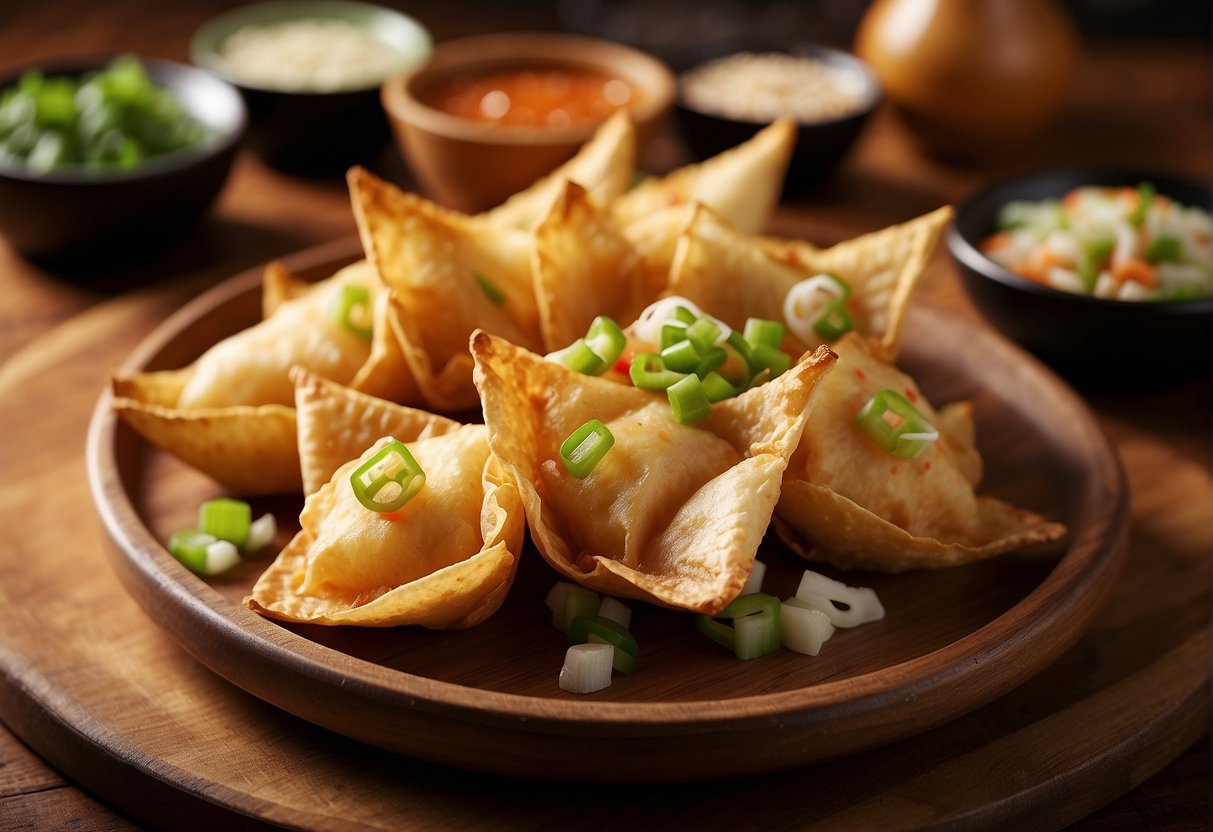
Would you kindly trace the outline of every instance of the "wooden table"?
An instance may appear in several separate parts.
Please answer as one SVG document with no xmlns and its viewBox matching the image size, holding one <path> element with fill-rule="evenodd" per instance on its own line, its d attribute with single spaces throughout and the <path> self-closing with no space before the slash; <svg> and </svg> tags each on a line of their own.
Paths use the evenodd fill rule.
<svg viewBox="0 0 1213 832">
<path fill-rule="evenodd" d="M 1210 55 L 1208 43 L 1089 44 L 1064 115 L 1023 157 L 980 169 L 950 168 L 917 155 L 891 114 L 881 112 L 831 181 L 782 207 L 770 231 L 826 243 L 899 221 L 961 197 L 989 179 L 1012 170 L 1066 163 L 1139 165 L 1211 178 Z M 183 298 L 251 265 L 353 232 L 346 189 L 341 179 L 284 176 L 244 153 L 216 207 L 182 245 L 155 262 L 103 278 L 67 277 L 25 262 L 0 242 L 0 364 L 9 369 L 51 347 L 67 323 L 93 306 L 139 298 Z M 88 4 L 51 1 L 0 10 L 0 62 L 15 64 L 69 53 L 123 51 L 185 61 L 190 31 L 229 2 L 166 4 L 143 0 Z M 1118 791 L 1129 793 L 1073 826 L 1085 830 L 1140 828 L 1197 829 L 1208 823 L 1209 758 L 1207 741 L 1190 728 L 1171 742 L 1175 749 L 1135 771 Z M 61 774 L 0 727 L 0 826 L 7 828 L 137 829 L 139 821 L 120 814 Z M 1114 441 L 1126 452 L 1132 482 L 1132 449 L 1143 437 L 1209 469 L 1209 382 L 1205 379 L 1149 397 L 1089 396 L 1090 403 Z M 439 3 L 412 3 L 409 8 L 441 38 L 497 28 L 549 28 L 557 24 L 553 12 L 542 5 L 507 11 L 489 6 L 455 15 Z M 921 287 L 927 299 L 961 315 L 974 315 L 946 258 L 938 256 Z M 673 135 L 665 135 L 645 154 L 650 166 L 665 167 L 679 161 L 681 149 Z M 393 151 L 387 150 L 372 165 L 384 175 L 407 183 L 407 171 Z M 0 490 L 21 489 L 21 482 L 5 481 Z M 105 368 L 97 368 L 96 388 L 100 389 Z M 37 749 L 39 737 L 24 737 Z"/>
</svg>

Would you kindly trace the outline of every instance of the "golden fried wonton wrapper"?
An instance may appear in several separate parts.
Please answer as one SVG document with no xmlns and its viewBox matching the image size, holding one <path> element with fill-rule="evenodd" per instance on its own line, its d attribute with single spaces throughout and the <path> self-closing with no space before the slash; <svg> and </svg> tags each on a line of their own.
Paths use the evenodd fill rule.
<svg viewBox="0 0 1213 832">
<path fill-rule="evenodd" d="M 324 484 L 341 465 L 359 455 L 378 438 L 389 435 L 405 443 L 450 432 L 460 426 L 459 422 L 434 414 L 386 401 L 335 383 L 296 366 L 290 375 L 295 386 L 298 444 L 304 494 L 312 494 Z"/>
<path fill-rule="evenodd" d="M 471 331 L 481 328 L 537 350 L 542 346 L 532 275 L 530 232 L 497 228 L 440 207 L 376 177 L 361 168 L 353 168 L 348 177 L 358 226 L 366 253 L 393 294 L 393 323 L 404 355 L 423 398 L 436 409 L 450 411 L 466 409 L 479 404 L 471 380 L 472 360 L 466 348 Z"/>
<path fill-rule="evenodd" d="M 826 380 L 785 474 L 774 525 L 782 538 L 803 556 L 845 568 L 864 568 L 889 572 L 958 565 L 1063 537 L 1065 527 L 991 497 L 975 495 L 963 455 L 958 462 L 954 449 L 958 446 L 975 455 L 969 436 L 949 436 L 947 430 L 972 418 L 963 412 L 941 417 L 924 399 L 913 380 L 876 356 L 864 339 L 852 334 L 837 342 L 838 365 Z M 871 441 L 856 424 L 855 416 L 874 394 L 888 387 L 906 395 L 942 435 L 915 459 L 902 459 L 886 453 Z"/>
<path fill-rule="evenodd" d="M 466 425 L 444 435 L 418 440 L 407 445 L 427 476 L 423 489 L 398 511 L 385 515 L 366 509 L 358 501 L 348 481 L 353 470 L 391 439 L 386 436 L 357 458 L 341 466 L 324 486 L 307 498 L 300 519 L 302 528 L 255 584 L 244 605 L 271 618 L 312 624 L 374 626 L 418 625 L 435 629 L 467 628 L 481 622 L 499 608 L 513 580 L 524 529 L 524 517 L 515 487 L 502 481 L 490 456 L 483 425 Z"/>
<path fill-rule="evenodd" d="M 552 209 L 535 228 L 534 271 L 536 292 L 545 347 L 549 351 L 564 347 L 584 334 L 597 315 L 606 315 L 623 324 L 634 320 L 664 287 L 667 269 L 651 271 L 646 261 L 618 227 L 610 213 L 598 208 L 585 189 L 569 181 Z"/>
<path fill-rule="evenodd" d="M 636 146 L 635 128 L 626 110 L 621 110 L 602 124 L 588 143 L 582 146 L 573 158 L 525 190 L 513 195 L 499 206 L 474 218 L 499 228 L 528 229 L 548 212 L 563 191 L 566 181 L 572 181 L 583 187 L 595 203 L 602 206 L 608 205 L 628 188 L 635 168 Z"/>
<path fill-rule="evenodd" d="M 792 121 L 781 120 L 773 123 L 745 142 L 699 164 L 684 166 L 664 176 L 647 179 L 617 199 L 612 206 L 618 220 L 625 225 L 669 207 L 699 203 L 706 204 L 734 227 L 746 233 L 757 233 L 762 231 L 779 199 L 798 130 Z"/>
<path fill-rule="evenodd" d="M 833 365 L 834 355 L 825 348 L 773 382 L 713 406 L 711 415 L 694 427 L 677 423 L 664 395 L 577 373 L 481 331 L 471 341 L 490 445 L 509 478 L 517 484 L 536 546 L 550 565 L 568 578 L 598 591 L 711 614 L 723 608 L 743 588 L 779 494 L 780 476 L 797 442 L 819 383 Z M 604 422 L 616 437 L 614 446 L 583 481 L 568 475 L 559 460 L 559 447 L 574 430 L 593 417 Z"/>
<path fill-rule="evenodd" d="M 824 272 L 833 273 L 850 284 L 853 293 L 847 305 L 856 331 L 873 341 L 879 354 L 892 361 L 895 357 L 911 295 L 953 210 L 947 206 L 910 221 L 853 239 L 824 250 L 802 243 L 750 236 L 740 233 L 710 210 L 700 207 L 683 232 L 670 274 L 669 293 L 686 297 L 731 325 L 740 328 L 749 316 L 784 321 L 784 301 L 791 288 L 802 280 Z M 797 346 L 811 348 L 819 344 L 795 342 Z"/>
<path fill-rule="evenodd" d="M 138 400 L 129 396 L 133 385 L 128 381 L 115 378 L 113 408 L 120 419 L 148 441 L 212 478 L 234 493 L 249 495 L 298 492 L 302 488 L 296 434 L 296 415 L 293 408 L 276 404 L 256 406 L 241 405 L 216 408 L 195 408 L 186 410 Z"/>
</svg>

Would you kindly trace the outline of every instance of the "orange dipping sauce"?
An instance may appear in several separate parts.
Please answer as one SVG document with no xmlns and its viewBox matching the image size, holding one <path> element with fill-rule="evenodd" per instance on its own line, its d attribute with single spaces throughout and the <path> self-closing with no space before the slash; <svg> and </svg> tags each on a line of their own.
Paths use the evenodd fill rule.
<svg viewBox="0 0 1213 832">
<path fill-rule="evenodd" d="M 505 68 L 472 75 L 462 75 L 439 81 L 425 90 L 419 91 L 419 97 L 426 105 L 455 116 L 481 122 L 518 126 L 564 128 L 603 121 L 618 109 L 635 103 L 637 93 L 627 81 L 592 70 L 573 67 Z"/>
</svg>

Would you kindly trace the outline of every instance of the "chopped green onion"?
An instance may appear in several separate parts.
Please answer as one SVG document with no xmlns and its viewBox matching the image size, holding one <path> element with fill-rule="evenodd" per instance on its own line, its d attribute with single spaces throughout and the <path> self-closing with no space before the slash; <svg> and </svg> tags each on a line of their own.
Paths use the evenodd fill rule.
<svg viewBox="0 0 1213 832">
<path fill-rule="evenodd" d="M 742 333 L 734 331 L 726 339 L 724 346 L 726 351 L 731 349 L 736 355 L 739 363 L 735 364 L 731 359 L 721 369 L 721 374 L 732 383 L 740 387 L 748 384 L 754 372 L 754 365 L 753 350 L 751 344 L 745 340 Z"/>
<path fill-rule="evenodd" d="M 686 337 L 695 347 L 698 352 L 702 353 L 714 346 L 721 333 L 721 329 L 709 317 L 700 317 L 686 327 Z"/>
<path fill-rule="evenodd" d="M 663 350 L 669 347 L 687 340 L 687 324 L 681 321 L 670 320 L 663 323 L 660 328 L 660 334 L 658 346 Z"/>
<path fill-rule="evenodd" d="M 590 348 L 583 338 L 579 338 L 568 346 L 563 349 L 548 355 L 547 358 L 564 364 L 576 372 L 587 375 L 598 375 L 604 372 L 608 366 L 602 358 Z"/>
<path fill-rule="evenodd" d="M 272 514 L 267 513 L 251 523 L 248 537 L 243 548 L 247 553 L 255 553 L 263 549 L 272 542 L 277 532 L 276 517 Z"/>
<path fill-rule="evenodd" d="M 352 489 L 359 502 L 369 510 L 381 513 L 399 510 L 425 486 L 425 474 L 405 444 L 393 439 L 366 461 L 356 468 L 350 478 Z"/>
<path fill-rule="evenodd" d="M 693 324 L 699 317 L 693 310 L 685 306 L 680 305 L 675 307 L 673 314 L 675 320 L 688 325 Z"/>
<path fill-rule="evenodd" d="M 887 453 L 907 459 L 916 457 L 932 442 L 939 438 L 938 432 L 923 415 L 900 393 L 887 388 L 880 391 L 865 404 L 856 417 L 857 424 L 874 443 Z"/>
<path fill-rule="evenodd" d="M 585 643 L 573 645 L 567 648 L 564 663 L 560 671 L 558 683 L 561 689 L 574 693 L 592 693 L 605 688 L 611 684 L 612 663 L 615 651 L 610 645 Z"/>
<path fill-rule="evenodd" d="M 832 338 L 816 329 L 824 316 L 831 320 L 825 325 L 825 333 L 837 333 L 832 337 L 839 337 L 851 328 L 850 318 L 845 312 L 844 304 L 850 298 L 851 288 L 846 282 L 831 274 L 819 274 L 801 281 L 794 285 L 785 297 L 783 309 L 784 318 L 789 328 L 796 337 L 808 345 L 820 338 Z M 842 314 L 837 314 L 836 310 L 841 310 Z"/>
<path fill-rule="evenodd" d="M 1146 217 L 1156 195 L 1156 189 L 1152 182 L 1142 182 L 1137 186 L 1138 200 L 1138 204 L 1128 218 L 1130 223 L 1138 226 L 1144 223 Z"/>
<path fill-rule="evenodd" d="M 634 386 L 640 389 L 652 391 L 663 391 L 687 375 L 666 368 L 660 356 L 655 354 L 642 352 L 635 355 L 630 366 L 629 375 Z"/>
<path fill-rule="evenodd" d="M 604 596 L 601 601 L 597 614 L 603 617 L 614 621 L 624 628 L 629 628 L 632 610 L 618 599 L 611 596 Z"/>
<path fill-rule="evenodd" d="M 1111 254 L 1115 246 L 1115 241 L 1109 237 L 1086 242 L 1082 245 L 1076 265 L 1076 271 L 1087 293 L 1093 292 L 1094 286 L 1103 265 L 1106 260 Z"/>
<path fill-rule="evenodd" d="M 546 605 L 551 609 L 553 626 L 563 632 L 568 633 L 572 620 L 577 617 L 598 615 L 600 607 L 599 596 L 591 590 L 569 581 L 559 581 L 554 585 L 545 598 Z"/>
<path fill-rule="evenodd" d="M 824 313 L 813 323 L 813 331 L 821 337 L 827 340 L 836 340 L 853 329 L 853 320 L 841 301 L 827 303 Z"/>
<path fill-rule="evenodd" d="M 746 321 L 743 335 L 746 341 L 752 345 L 763 344 L 770 347 L 779 348 L 783 337 L 783 325 L 776 321 L 751 317 Z"/>
<path fill-rule="evenodd" d="M 207 547 L 218 539 L 214 536 L 195 529 L 188 529 L 175 532 L 170 538 L 168 549 L 172 555 L 193 572 L 202 573 L 205 568 Z"/>
<path fill-rule="evenodd" d="M 200 505 L 198 512 L 198 530 L 215 538 L 229 541 L 237 546 L 244 546 L 248 539 L 251 525 L 251 506 L 246 502 L 228 498 L 218 498 L 205 501 Z"/>
<path fill-rule="evenodd" d="M 634 670 L 639 651 L 638 644 L 630 632 L 617 622 L 600 615 L 595 616 L 579 616 L 572 619 L 569 629 L 570 644 L 591 643 L 604 643 L 613 646 L 613 669 L 629 676 Z"/>
<path fill-rule="evenodd" d="M 609 317 L 600 315 L 594 318 L 584 339 L 589 348 L 601 359 L 606 366 L 613 366 L 622 354 L 627 342 L 625 334 L 615 321 Z"/>
<path fill-rule="evenodd" d="M 885 618 L 885 610 L 874 590 L 866 587 L 853 587 L 810 570 L 805 570 L 795 595 L 789 602 L 819 610 L 826 615 L 835 627 L 849 628 Z"/>
<path fill-rule="evenodd" d="M 368 341 L 372 338 L 372 312 L 370 304 L 369 290 L 364 286 L 348 285 L 342 287 L 340 294 L 335 297 L 333 315 L 336 325 Z"/>
<path fill-rule="evenodd" d="M 499 306 L 504 304 L 507 299 L 504 293 L 480 271 L 475 271 L 472 276 L 481 290 L 492 303 Z"/>
<path fill-rule="evenodd" d="M 775 378 L 787 371 L 791 366 L 791 357 L 780 349 L 761 344 L 753 347 L 752 354 L 755 369 L 759 372 L 765 369 L 770 371 L 770 378 Z"/>
<path fill-rule="evenodd" d="M 689 375 L 670 386 L 666 391 L 675 417 L 679 422 L 684 424 L 696 421 L 706 417 L 710 413 L 711 403 L 699 378 L 694 375 Z"/>
<path fill-rule="evenodd" d="M 781 607 L 779 599 L 763 593 L 752 593 L 737 597 L 719 613 L 713 616 L 699 615 L 695 616 L 695 626 L 698 631 L 730 650 L 740 659 L 749 660 L 775 651 L 779 648 L 781 630 L 780 617 Z M 732 624 L 726 623 L 722 619 L 728 619 Z"/>
<path fill-rule="evenodd" d="M 665 367 L 677 372 L 694 373 L 698 369 L 701 359 L 699 351 L 690 340 L 684 340 L 663 349 L 660 354 L 661 359 Z"/>
<path fill-rule="evenodd" d="M 746 389 L 752 389 L 760 386 L 771 380 L 772 376 L 772 372 L 770 368 L 763 368 L 753 375 Z"/>
<path fill-rule="evenodd" d="M 766 574 L 766 566 L 764 562 L 755 559 L 752 564 L 751 571 L 741 592 L 742 595 L 760 592 L 762 588 L 762 584 Z"/>
<path fill-rule="evenodd" d="M 1174 236 L 1164 235 L 1155 238 L 1148 246 L 1145 254 L 1146 260 L 1152 263 L 1165 262 L 1177 262 L 1181 260 L 1182 252 L 1182 245 L 1180 239 Z"/>
<path fill-rule="evenodd" d="M 698 376 L 702 379 L 711 372 L 723 366 L 728 358 L 728 354 L 722 347 L 710 347 L 705 350 L 701 351 L 701 358 L 694 372 Z"/>
<path fill-rule="evenodd" d="M 560 449 L 560 459 L 570 474 L 579 479 L 583 479 L 589 475 L 614 444 L 615 438 L 607 426 L 599 420 L 591 419 L 579 427 L 565 440 Z"/>
<path fill-rule="evenodd" d="M 702 387 L 709 401 L 713 403 L 737 396 L 741 391 L 735 386 L 731 384 L 717 372 L 713 371 L 706 374 L 702 381 Z"/>
<path fill-rule="evenodd" d="M 813 656 L 818 655 L 823 645 L 835 632 L 835 627 L 826 614 L 820 610 L 802 605 L 794 598 L 786 600 L 781 606 L 781 641 L 784 646 L 796 652 Z"/>
<path fill-rule="evenodd" d="M 203 569 L 203 574 L 210 576 L 218 575 L 229 570 L 239 563 L 240 559 L 236 545 L 230 541 L 219 539 L 206 547 L 206 557 Z"/>
</svg>

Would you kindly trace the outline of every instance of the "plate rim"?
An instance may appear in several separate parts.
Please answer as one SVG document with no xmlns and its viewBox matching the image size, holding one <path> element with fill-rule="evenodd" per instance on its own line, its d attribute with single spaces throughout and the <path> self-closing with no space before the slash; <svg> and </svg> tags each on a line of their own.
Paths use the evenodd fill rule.
<svg viewBox="0 0 1213 832">
<path fill-rule="evenodd" d="M 962 715 L 1029 679 L 1077 641 L 1108 594 L 1124 561 L 1129 524 L 1127 483 L 1124 470 L 1109 439 L 1078 395 L 1045 367 L 995 333 L 928 304 L 918 304 L 919 313 L 947 318 L 1026 364 L 1025 370 L 1053 389 L 1088 429 L 1109 491 L 1087 497 L 1081 512 L 1094 511 L 1093 498 L 1100 497 L 1106 522 L 1097 535 L 1073 541 L 1044 578 L 1025 597 L 991 621 L 937 650 L 871 672 L 791 690 L 721 699 L 629 702 L 552 698 L 490 690 L 429 678 L 375 664 L 313 641 L 233 603 L 173 559 L 142 522 L 121 481 L 116 456 L 121 426 L 113 410 L 111 389 L 104 389 L 90 418 L 86 448 L 89 487 L 100 523 L 110 544 L 110 562 L 129 592 L 182 647 L 224 678 L 273 705 L 317 722 L 278 698 L 268 696 L 247 668 L 236 667 L 238 655 L 270 655 L 280 669 L 322 686 L 337 684 L 343 693 L 382 706 L 474 724 L 559 736 L 674 736 L 711 731 L 736 732 L 777 718 L 784 726 L 826 724 L 843 710 L 847 716 L 866 715 L 897 704 L 918 700 L 944 685 L 972 684 L 964 708 L 936 715 L 913 733 Z M 189 301 L 149 333 L 121 366 L 121 373 L 147 364 L 199 315 L 258 287 L 263 266 L 255 266 L 223 281 Z M 358 258 L 357 238 L 343 238 L 281 259 L 293 271 L 308 272 Z M 236 650 L 226 661 L 198 648 L 181 629 L 187 620 L 224 636 Z M 1039 642 L 1042 630 L 1063 628 L 1044 641 L 1050 648 L 1016 664 L 1016 644 Z M 992 664 L 1013 665 L 1010 684 L 981 685 Z M 1078 617 L 1065 615 L 1067 602 L 1077 595 L 1094 598 Z"/>
</svg>

